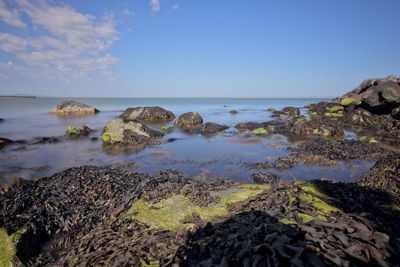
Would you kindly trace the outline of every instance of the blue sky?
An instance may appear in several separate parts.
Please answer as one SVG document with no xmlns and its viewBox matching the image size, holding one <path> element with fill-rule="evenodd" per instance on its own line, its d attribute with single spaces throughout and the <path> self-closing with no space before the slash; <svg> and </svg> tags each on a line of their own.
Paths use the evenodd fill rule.
<svg viewBox="0 0 400 267">
<path fill-rule="evenodd" d="M 0 94 L 30 94 L 44 96 L 151 97 L 335 97 L 353 89 L 364 79 L 400 73 L 400 0 L 366 1 L 324 1 L 198 0 L 84 0 L 59 1 L 41 0 L 0 0 Z"/>
</svg>

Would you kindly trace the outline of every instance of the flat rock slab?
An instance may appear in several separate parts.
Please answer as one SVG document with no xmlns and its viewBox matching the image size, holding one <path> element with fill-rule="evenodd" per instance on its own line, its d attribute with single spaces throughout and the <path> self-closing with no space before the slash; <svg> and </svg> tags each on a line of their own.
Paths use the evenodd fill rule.
<svg viewBox="0 0 400 267">
<path fill-rule="evenodd" d="M 51 112 L 50 110 L 50 114 L 61 115 L 66 115 L 64 116 L 73 115 L 83 115 L 94 114 L 100 111 L 91 106 L 75 101 L 70 100 L 66 100 L 57 105 Z"/>
<path fill-rule="evenodd" d="M 144 121 L 169 121 L 174 119 L 175 115 L 170 111 L 169 111 L 157 106 L 153 106 L 155 107 L 144 107 L 128 108 L 122 113 L 120 117 L 124 120 L 127 121 L 139 120 Z"/>
</svg>

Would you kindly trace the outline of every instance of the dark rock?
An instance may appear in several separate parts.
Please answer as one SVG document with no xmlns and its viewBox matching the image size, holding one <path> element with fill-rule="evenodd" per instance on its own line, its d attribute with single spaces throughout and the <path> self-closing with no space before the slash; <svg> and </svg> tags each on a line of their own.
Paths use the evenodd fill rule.
<svg viewBox="0 0 400 267">
<path fill-rule="evenodd" d="M 239 130 L 240 131 L 245 131 L 247 130 L 252 131 L 258 128 L 262 127 L 260 123 L 252 122 L 247 122 L 245 123 L 240 123 L 235 126 L 235 128 Z"/>
<path fill-rule="evenodd" d="M 203 120 L 199 113 L 195 112 L 190 112 L 180 115 L 175 121 L 175 126 L 185 129 L 191 129 L 200 127 L 203 122 Z"/>
<path fill-rule="evenodd" d="M 70 100 L 66 100 L 57 105 L 50 113 L 52 114 L 61 115 L 82 115 L 93 114 L 98 112 L 100 111 L 91 106 L 75 101 Z"/>
<path fill-rule="evenodd" d="M 0 123 L 4 121 L 4 119 L 2 118 L 0 118 Z"/>
<path fill-rule="evenodd" d="M 398 107 L 394 109 L 393 108 L 391 115 L 394 119 L 399 120 L 400 120 L 400 108 Z"/>
<path fill-rule="evenodd" d="M 318 114 L 316 115 L 323 115 L 331 109 L 336 106 L 338 106 L 338 103 L 328 102 L 320 102 L 313 104 L 309 104 L 309 106 L 308 106 L 311 113 L 314 112 Z"/>
<path fill-rule="evenodd" d="M 15 143 L 13 142 L 15 141 L 6 138 L 0 137 L 0 149 L 1 149 L 7 145 Z"/>
<path fill-rule="evenodd" d="M 282 179 L 277 175 L 271 172 L 254 172 L 252 176 L 255 184 L 272 184 Z"/>
<path fill-rule="evenodd" d="M 202 125 L 201 124 L 200 132 L 201 134 L 206 135 L 214 134 L 218 132 L 223 131 L 229 128 L 228 126 L 222 125 L 221 125 L 214 123 L 213 123 L 208 122 Z"/>
<path fill-rule="evenodd" d="M 175 115 L 170 111 L 169 111 L 157 106 L 152 106 L 154 107 L 144 107 L 128 108 L 122 113 L 120 117 L 124 120 L 127 121 L 132 121 L 136 120 L 143 121 L 169 121 L 174 119 Z"/>
<path fill-rule="evenodd" d="M 340 100 L 347 99 L 354 99 L 362 101 L 359 106 L 364 108 L 370 111 L 375 114 L 391 114 L 393 109 L 400 106 L 400 78 L 395 75 L 391 75 L 385 78 L 376 78 L 364 80 L 359 86 L 352 91 L 346 94 L 339 98 Z"/>
<path fill-rule="evenodd" d="M 327 137 L 340 137 L 344 135 L 343 129 L 339 123 L 335 121 L 331 120 L 326 120 L 319 118 L 313 118 L 308 120 L 305 118 L 300 118 L 289 123 L 290 130 L 291 134 L 308 137 L 312 136 Z"/>
<path fill-rule="evenodd" d="M 370 170 L 363 175 L 358 179 L 358 183 L 360 183 L 365 186 L 376 189 L 385 190 L 396 196 L 396 197 L 400 203 L 400 153 L 392 153 L 379 159 Z"/>
<path fill-rule="evenodd" d="M 57 143 L 61 141 L 61 138 L 57 137 L 42 137 L 40 138 L 32 144 L 40 144 L 53 143 Z"/>
</svg>

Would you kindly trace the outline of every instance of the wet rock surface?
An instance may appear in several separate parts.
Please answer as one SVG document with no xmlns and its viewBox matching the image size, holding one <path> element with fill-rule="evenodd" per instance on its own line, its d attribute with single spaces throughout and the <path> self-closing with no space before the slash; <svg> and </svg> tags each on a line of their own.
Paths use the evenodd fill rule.
<svg viewBox="0 0 400 267">
<path fill-rule="evenodd" d="M 57 105 L 52 111 L 50 111 L 51 114 L 60 115 L 81 115 L 94 114 L 100 111 L 91 106 L 75 101 L 70 100 L 66 100 Z"/>
<path fill-rule="evenodd" d="M 6 146 L 10 144 L 14 143 L 14 141 L 10 139 L 6 138 L 0 137 L 0 149 L 1 149 Z"/>
<path fill-rule="evenodd" d="M 277 175 L 271 172 L 256 172 L 254 173 L 253 173 L 252 177 L 255 184 L 272 184 L 282 179 Z"/>
<path fill-rule="evenodd" d="M 17 246 L 17 255 L 22 264 L 47 266 L 62 265 L 129 265 L 140 266 L 153 265 L 170 266 L 175 263 L 185 266 L 213 265 L 224 264 L 228 266 L 255 266 L 295 264 L 299 266 L 332 265 L 346 266 L 363 265 L 390 266 L 399 261 L 400 243 L 400 212 L 389 207 L 393 202 L 389 196 L 383 192 L 351 184 L 334 183 L 325 181 L 314 181 L 307 183 L 282 184 L 259 188 L 255 185 L 239 185 L 223 178 L 206 182 L 197 180 L 175 171 L 165 171 L 152 176 L 144 174 L 134 174 L 113 169 L 94 167 L 82 167 L 70 169 L 52 176 L 34 181 L 23 181 L 0 196 L 0 228 L 6 228 L 8 235 L 25 228 Z M 172 207 L 189 210 L 188 214 L 173 213 L 174 221 L 161 218 Z M 145 214 L 151 217 L 149 222 Z"/>
<path fill-rule="evenodd" d="M 107 122 L 103 130 L 101 137 L 102 140 L 105 145 L 122 146 L 126 146 L 130 148 L 134 148 L 141 149 L 149 145 L 159 144 L 160 142 L 158 139 L 164 136 L 164 133 L 152 129 L 141 123 L 132 121 L 126 122 L 118 120 L 112 120 Z"/>
<path fill-rule="evenodd" d="M 128 121 L 140 120 L 147 121 L 169 121 L 174 119 L 175 115 L 170 111 L 166 110 L 163 108 L 156 106 L 152 107 L 145 107 L 127 108 L 120 116 L 123 120 Z"/>
<path fill-rule="evenodd" d="M 66 131 L 67 136 L 72 137 L 72 138 L 88 136 L 91 132 L 93 132 L 95 131 L 89 128 L 90 127 L 83 125 L 85 126 L 78 127 L 74 127 L 68 126 L 67 130 Z"/>
<path fill-rule="evenodd" d="M 210 135 L 215 134 L 219 132 L 223 131 L 229 128 L 229 127 L 225 125 L 222 125 L 215 123 L 208 122 L 202 125 L 201 125 L 200 129 L 200 133 L 203 135 Z"/>
<path fill-rule="evenodd" d="M 188 112 L 181 115 L 176 119 L 174 123 L 177 127 L 185 129 L 190 129 L 197 128 L 201 126 L 203 122 L 203 120 L 199 113 L 195 112 Z"/>
</svg>

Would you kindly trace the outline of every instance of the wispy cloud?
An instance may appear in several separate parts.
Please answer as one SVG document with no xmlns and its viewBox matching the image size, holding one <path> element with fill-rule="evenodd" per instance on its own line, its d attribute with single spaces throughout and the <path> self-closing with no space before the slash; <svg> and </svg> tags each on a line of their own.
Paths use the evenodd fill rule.
<svg viewBox="0 0 400 267">
<path fill-rule="evenodd" d="M 160 10 L 160 0 L 150 0 L 150 5 L 152 9 L 153 12 L 156 12 Z"/>
<path fill-rule="evenodd" d="M 59 79 L 67 81 L 90 79 L 99 75 L 112 76 L 111 68 L 118 60 L 107 51 L 118 38 L 118 33 L 115 28 L 113 15 L 105 16 L 99 19 L 94 16 L 80 13 L 70 7 L 63 4 L 58 5 L 44 0 L 29 1 L 25 0 L 14 0 L 14 9 L 10 9 L 10 3 L 0 0 L 1 13 L 0 18 L 9 25 L 21 28 L 27 28 L 28 36 L 23 38 L 9 33 L 0 33 L 0 49 L 14 55 L 22 64 L 19 66 L 15 64 L 0 64 L 0 71 L 15 74 L 19 73 L 39 78 Z M 19 18 L 19 14 L 24 14 L 28 21 L 24 22 L 16 19 L 12 20 L 11 16 L 2 14 L 12 14 L 14 18 Z M 46 34 L 34 38 L 37 33 L 29 28 L 38 29 Z"/>
<path fill-rule="evenodd" d="M 178 9 L 179 7 L 179 5 L 177 4 L 175 4 L 173 5 L 172 6 L 173 9 Z"/>
</svg>

